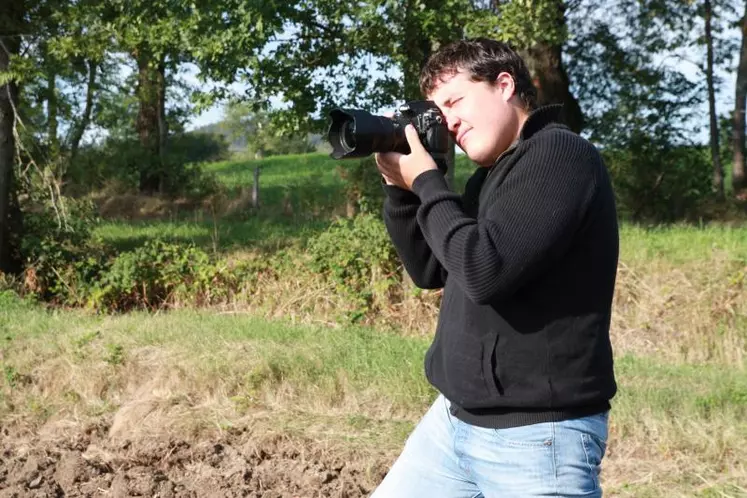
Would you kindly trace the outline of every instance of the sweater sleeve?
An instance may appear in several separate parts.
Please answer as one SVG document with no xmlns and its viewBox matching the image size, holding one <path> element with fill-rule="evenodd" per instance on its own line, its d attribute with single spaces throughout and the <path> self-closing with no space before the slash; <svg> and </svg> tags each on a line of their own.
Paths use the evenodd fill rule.
<svg viewBox="0 0 747 498">
<path fill-rule="evenodd" d="M 446 275 L 444 268 L 435 256 L 424 237 L 416 218 L 417 212 L 421 205 L 419 198 L 414 193 L 395 186 L 383 185 L 387 196 L 384 203 L 384 221 L 393 244 L 405 268 L 417 287 L 428 289 L 436 289 L 441 288 L 445 285 Z"/>
<path fill-rule="evenodd" d="M 412 189 L 422 200 L 416 217 L 425 239 L 443 266 L 471 300 L 479 304 L 487 304 L 510 295 L 564 253 L 570 245 L 596 190 L 597 155 L 592 145 L 571 132 L 551 132 L 542 140 L 531 144 L 505 178 L 498 191 L 483 193 L 484 204 L 480 220 L 466 216 L 459 203 L 440 175 L 427 172 L 417 177 Z"/>
</svg>

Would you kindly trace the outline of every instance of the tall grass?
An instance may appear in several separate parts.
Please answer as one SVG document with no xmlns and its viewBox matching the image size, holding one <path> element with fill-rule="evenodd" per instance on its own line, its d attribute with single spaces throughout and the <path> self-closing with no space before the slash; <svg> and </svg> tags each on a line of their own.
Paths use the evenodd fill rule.
<svg viewBox="0 0 747 498">
<path fill-rule="evenodd" d="M 269 428 L 298 431 L 351 445 L 386 449 L 387 458 L 393 458 L 405 437 L 436 395 L 423 377 L 422 360 L 430 339 L 382 332 L 371 328 L 312 326 L 242 315 L 185 310 L 156 315 L 142 313 L 105 317 L 73 312 L 47 311 L 6 294 L 1 297 L 0 326 L 4 332 L 0 397 L 0 418 L 7 424 L 25 424 L 36 427 L 62 420 L 79 420 L 104 416 L 111 422 L 110 436 L 132 439 L 173 432 L 190 433 L 245 424 L 261 413 L 271 413 Z M 616 361 L 619 392 L 613 402 L 609 447 L 604 473 L 608 496 L 740 496 L 747 474 L 747 371 L 707 365 L 677 365 L 632 355 L 618 355 Z"/>
<path fill-rule="evenodd" d="M 708 224 L 700 226 L 680 225 L 647 227 L 624 223 L 621 227 L 621 249 L 612 330 L 616 349 L 622 354 L 654 355 L 667 361 L 718 363 L 744 369 L 747 341 L 747 227 Z M 259 252 L 264 259 L 280 248 L 293 247 L 300 255 L 309 240 L 323 231 L 341 210 L 332 207 L 343 203 L 343 184 L 336 167 L 341 163 L 321 154 L 274 157 L 258 161 L 216 163 L 208 167 L 228 188 L 245 188 L 251 184 L 253 167 L 261 167 L 261 183 L 269 192 L 260 210 L 223 218 L 197 213 L 179 220 L 128 222 L 107 222 L 96 228 L 96 234 L 120 249 L 132 248 L 156 237 L 193 244 L 232 257 L 242 257 Z M 240 309 L 251 309 L 269 316 L 288 314 L 309 320 L 336 321 L 340 310 L 350 305 L 316 274 L 304 270 L 304 259 L 299 256 L 294 268 L 280 278 L 264 278 L 232 305 Z M 415 297 L 403 291 L 401 301 L 392 303 L 371 320 L 407 334 L 423 335 L 431 332 L 435 325 L 438 297 L 426 292 Z M 464 156 L 458 156 L 456 185 L 463 185 L 473 169 Z M 284 214 L 284 199 L 280 190 L 291 195 L 296 206 L 307 205 L 303 217 L 296 211 Z"/>
<path fill-rule="evenodd" d="M 377 301 L 376 313 L 354 327 L 339 319 L 351 300 L 307 266 L 306 244 L 340 214 L 344 190 L 333 160 L 315 154 L 242 162 L 225 162 L 208 166 L 226 187 L 238 192 L 251 184 L 253 167 L 261 167 L 262 205 L 258 211 L 248 210 L 223 217 L 199 210 L 165 220 L 103 222 L 94 233 L 122 251 L 156 238 L 197 245 L 228 258 L 271 258 L 280 247 L 291 256 L 271 272 L 261 273 L 220 307 L 209 310 L 182 309 L 165 313 L 98 316 L 72 311 L 46 310 L 7 294 L 0 294 L 0 417 L 4 423 L 37 425 L 56 418 L 109 417 L 112 434 L 152 434 L 240 425 L 264 413 L 268 424 L 326 439 L 342 438 L 347 444 L 386 449 L 391 459 L 435 394 L 422 375 L 423 356 L 435 327 L 439 293 L 399 287 Z M 643 227 L 624 223 L 621 228 L 621 253 L 611 329 L 619 386 L 613 407 L 609 451 L 604 473 L 608 496 L 747 496 L 747 282 L 747 228 L 712 225 Z M 472 170 L 461 156 L 456 185 L 463 185 Z M 390 277 L 371 273 L 371 288 Z"/>
</svg>

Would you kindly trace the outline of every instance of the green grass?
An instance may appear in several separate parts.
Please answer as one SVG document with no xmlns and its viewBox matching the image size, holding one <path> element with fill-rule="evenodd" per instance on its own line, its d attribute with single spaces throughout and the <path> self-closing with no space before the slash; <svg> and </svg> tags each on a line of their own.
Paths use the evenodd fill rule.
<svg viewBox="0 0 747 498">
<path fill-rule="evenodd" d="M 621 227 L 621 260 L 632 262 L 648 261 L 654 259 L 665 260 L 673 264 L 707 261 L 713 258 L 726 258 L 747 264 L 747 227 L 743 226 L 738 227 L 711 225 L 701 227 L 682 224 L 649 228 L 624 223 Z"/>
<path fill-rule="evenodd" d="M 279 208 L 287 197 L 295 211 L 315 210 L 327 210 L 339 205 L 343 191 L 343 182 L 337 170 L 339 163 L 324 154 L 305 154 L 301 155 L 275 156 L 260 160 L 218 162 L 206 166 L 206 171 L 214 173 L 222 184 L 231 189 L 253 186 L 253 172 L 256 167 L 260 167 L 260 200 L 268 209 Z"/>
<path fill-rule="evenodd" d="M 310 237 L 325 229 L 330 223 L 322 219 L 314 219 L 299 221 L 290 218 L 267 216 L 261 214 L 257 216 L 226 218 L 214 220 L 206 219 L 199 220 L 189 219 L 170 221 L 105 221 L 95 227 L 93 234 L 119 250 L 129 250 L 141 246 L 147 241 L 158 239 L 176 243 L 192 244 L 196 246 L 221 252 L 231 252 L 236 250 L 255 249 L 263 251 L 270 251 L 304 242 Z"/>
<path fill-rule="evenodd" d="M 425 338 L 405 337 L 362 327 L 307 326 L 249 316 L 189 310 L 157 314 L 134 313 L 105 317 L 70 311 L 47 310 L 6 293 L 0 295 L 0 328 L 3 332 L 0 389 L 0 419 L 32 418 L 42 422 L 50 416 L 115 413 L 141 385 L 153 385 L 171 393 L 161 404 L 165 421 L 169 410 L 176 411 L 181 422 L 208 417 L 207 424 L 238 425 L 242 416 L 257 410 L 274 414 L 267 417 L 273 430 L 314 433 L 314 437 L 396 451 L 436 394 L 423 375 L 423 356 L 430 340 Z M 609 457 L 605 465 L 608 493 L 613 496 L 725 496 L 740 496 L 738 486 L 747 475 L 741 462 L 747 461 L 747 371 L 709 365 L 675 365 L 625 354 L 615 360 L 620 392 L 613 401 Z"/>
<path fill-rule="evenodd" d="M 105 220 L 95 228 L 94 234 L 119 250 L 129 250 L 142 245 L 147 241 L 159 238 L 173 242 L 193 244 L 204 248 L 227 252 L 239 249 L 272 250 L 305 241 L 326 228 L 334 217 L 344 211 L 344 184 L 338 170 L 342 162 L 331 159 L 324 153 L 271 157 L 259 160 L 217 162 L 206 165 L 206 170 L 215 174 L 219 181 L 237 195 L 239 189 L 252 187 L 254 167 L 260 167 L 260 195 L 261 209 L 256 213 L 239 214 L 215 219 L 209 214 L 201 211 L 181 214 L 177 219 L 165 220 L 123 221 Z M 457 156 L 456 188 L 461 189 L 474 168 L 464 155 Z M 292 214 L 286 214 L 287 204 L 291 206 Z"/>
<path fill-rule="evenodd" d="M 206 165 L 207 171 L 214 173 L 220 182 L 232 190 L 252 187 L 254 167 L 260 167 L 261 200 L 262 206 L 260 212 L 214 220 L 209 214 L 199 213 L 184 215 L 177 220 L 120 222 L 104 222 L 96 230 L 96 234 L 121 249 L 136 247 L 145 241 L 157 237 L 192 243 L 202 247 L 228 250 L 238 247 L 252 247 L 271 248 L 304 241 L 324 228 L 336 214 L 340 214 L 344 200 L 344 184 L 337 169 L 343 162 L 331 159 L 324 153 L 311 154 L 271 157 L 259 160 L 217 162 Z M 621 227 L 621 260 L 631 262 L 661 259 L 677 264 L 685 262 L 701 261 L 727 254 L 729 258 L 747 262 L 747 227 L 674 225 L 670 226 L 646 227 L 623 223 Z M 465 155 L 456 155 L 455 189 L 460 192 L 475 167 Z M 291 203 L 293 216 L 283 214 L 284 203 Z"/>
</svg>

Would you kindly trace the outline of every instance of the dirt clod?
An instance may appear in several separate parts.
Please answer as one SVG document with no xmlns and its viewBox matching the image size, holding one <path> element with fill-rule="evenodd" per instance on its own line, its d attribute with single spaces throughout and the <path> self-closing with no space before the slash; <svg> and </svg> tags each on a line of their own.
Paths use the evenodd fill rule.
<svg viewBox="0 0 747 498">
<path fill-rule="evenodd" d="M 190 440 L 152 438 L 140 441 L 123 441 L 110 438 L 108 428 L 99 423 L 93 431 L 90 426 L 72 434 L 68 431 L 60 438 L 19 436 L 10 432 L 0 442 L 0 498 L 51 497 L 92 497 L 105 496 L 117 498 L 144 497 L 167 498 L 209 496 L 219 498 L 249 497 L 262 498 L 283 497 L 300 498 L 335 497 L 356 498 L 368 495 L 382 477 L 388 463 L 384 457 L 342 455 L 314 442 L 242 431 Z"/>
</svg>

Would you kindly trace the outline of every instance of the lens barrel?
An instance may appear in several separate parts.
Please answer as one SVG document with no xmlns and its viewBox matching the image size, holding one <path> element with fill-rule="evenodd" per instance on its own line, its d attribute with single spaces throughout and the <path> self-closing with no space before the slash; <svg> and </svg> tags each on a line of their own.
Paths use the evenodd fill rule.
<svg viewBox="0 0 747 498">
<path fill-rule="evenodd" d="M 352 109 L 333 109 L 330 113 L 331 123 L 328 133 L 328 140 L 333 149 L 331 157 L 338 159 L 364 157 L 376 152 L 389 152 L 393 151 L 405 154 L 409 153 L 410 149 L 405 136 L 403 125 L 396 121 L 386 117 L 373 115 L 365 111 Z"/>
</svg>

